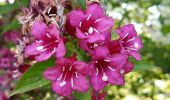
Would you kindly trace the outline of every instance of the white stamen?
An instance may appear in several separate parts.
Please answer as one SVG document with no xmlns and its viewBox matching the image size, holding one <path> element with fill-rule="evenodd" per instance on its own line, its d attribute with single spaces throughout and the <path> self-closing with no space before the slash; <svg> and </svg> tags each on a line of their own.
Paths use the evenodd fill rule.
<svg viewBox="0 0 170 100">
<path fill-rule="evenodd" d="M 79 24 L 79 27 L 81 27 L 82 23 L 81 21 Z"/>
<path fill-rule="evenodd" d="M 53 48 L 53 51 L 51 52 L 55 53 L 56 52 L 56 48 Z"/>
<path fill-rule="evenodd" d="M 110 62 L 110 60 L 108 59 L 104 59 L 105 62 Z"/>
<path fill-rule="evenodd" d="M 121 72 L 119 73 L 124 74 L 124 70 L 123 69 L 119 71 Z"/>
<path fill-rule="evenodd" d="M 77 79 L 78 77 L 78 72 L 75 72 Z"/>
<path fill-rule="evenodd" d="M 90 35 L 92 32 L 93 34 L 93 28 L 91 26 L 88 31 Z"/>
<path fill-rule="evenodd" d="M 86 35 L 90 34 L 86 32 L 85 32 Z"/>
<path fill-rule="evenodd" d="M 95 61 L 95 63 L 98 63 L 98 61 Z"/>
<path fill-rule="evenodd" d="M 59 42 L 59 40 L 54 41 L 57 42 Z"/>
<path fill-rule="evenodd" d="M 91 16 L 90 14 L 87 18 L 87 20 L 88 22 Z"/>
<path fill-rule="evenodd" d="M 43 50 L 44 48 L 44 46 L 38 46 L 37 49 L 39 51 Z"/>
<path fill-rule="evenodd" d="M 107 77 L 104 73 L 102 79 L 103 81 L 107 81 L 108 79 L 108 75 Z"/>
<path fill-rule="evenodd" d="M 64 82 L 60 83 L 60 87 L 64 87 L 62 86 L 66 85 L 66 81 L 62 81 Z"/>
<path fill-rule="evenodd" d="M 72 67 L 73 66 L 70 66 L 69 71 L 71 71 Z"/>
<path fill-rule="evenodd" d="M 63 72 L 58 79 L 56 80 L 60 80 L 62 78 L 63 74 Z"/>
<path fill-rule="evenodd" d="M 93 47 L 94 47 L 94 48 L 99 46 L 99 45 L 95 43 Z"/>
<path fill-rule="evenodd" d="M 109 66 L 108 67 L 109 69 L 113 71 L 115 71 L 115 69 L 114 69 Z"/>
<path fill-rule="evenodd" d="M 139 45 L 136 41 L 134 44 L 135 49 L 136 48 L 140 47 L 139 46 Z"/>
<path fill-rule="evenodd" d="M 65 71 L 65 67 L 63 67 L 62 71 Z"/>
<path fill-rule="evenodd" d="M 96 70 L 96 75 L 98 75 L 99 71 L 97 67 Z"/>
<path fill-rule="evenodd" d="M 73 78 L 71 76 L 71 86 L 72 88 L 74 84 L 73 83 Z"/>
<path fill-rule="evenodd" d="M 98 33 L 100 33 L 97 29 L 93 28 L 94 31 Z"/>
<path fill-rule="evenodd" d="M 51 38 L 51 37 L 47 32 L 46 36 L 49 38 Z"/>
<path fill-rule="evenodd" d="M 98 19 L 93 23 L 96 23 L 102 20 L 103 19 Z"/>
<path fill-rule="evenodd" d="M 37 43 L 42 43 L 44 41 L 40 40 L 36 40 Z"/>
<path fill-rule="evenodd" d="M 126 43 L 128 43 L 136 39 L 134 38 L 129 39 Z"/>
<path fill-rule="evenodd" d="M 126 33 L 124 37 L 123 36 L 122 40 L 126 38 L 129 34 L 130 33 Z"/>
</svg>

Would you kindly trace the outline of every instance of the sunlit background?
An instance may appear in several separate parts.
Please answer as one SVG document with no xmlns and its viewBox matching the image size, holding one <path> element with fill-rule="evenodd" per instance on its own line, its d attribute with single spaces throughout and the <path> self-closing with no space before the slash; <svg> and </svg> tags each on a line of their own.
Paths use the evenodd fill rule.
<svg viewBox="0 0 170 100">
<path fill-rule="evenodd" d="M 114 28 L 130 23 L 134 24 L 138 34 L 142 37 L 143 41 L 144 47 L 141 51 L 142 57 L 142 64 L 137 62 L 135 62 L 137 65 L 132 73 L 126 74 L 126 82 L 125 86 L 109 86 L 104 90 L 107 94 L 106 99 L 109 100 L 170 100 L 170 0 L 102 0 L 103 6 L 106 10 L 107 15 L 114 17 L 115 24 Z M 5 3 L 7 0 L 1 0 L 0 1 L 0 20 L 4 20 L 6 21 L 4 25 L 0 26 L 0 32 L 2 35 L 5 31 L 16 29 L 20 29 L 20 25 L 18 23 L 16 19 L 17 15 L 17 11 L 19 11 L 19 8 L 27 4 L 29 2 L 19 2 L 12 0 L 8 0 L 8 1 L 9 4 Z M 44 100 L 51 100 L 49 92 L 44 98 Z M 15 16 L 8 15 L 10 12 L 16 14 Z M 5 5 L 8 5 L 8 8 L 4 9 Z M 113 39 L 116 35 L 113 31 Z M 10 17 L 10 21 L 6 18 Z M 25 97 L 28 97 L 29 92 Z"/>
</svg>

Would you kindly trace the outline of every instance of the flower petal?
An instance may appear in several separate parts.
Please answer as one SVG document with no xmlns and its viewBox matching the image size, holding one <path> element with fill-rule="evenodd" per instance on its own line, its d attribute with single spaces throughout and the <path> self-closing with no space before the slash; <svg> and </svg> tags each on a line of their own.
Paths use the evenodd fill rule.
<svg viewBox="0 0 170 100">
<path fill-rule="evenodd" d="M 41 44 L 35 42 L 29 45 L 25 48 L 25 55 L 36 55 L 40 53 L 41 52 L 37 50 L 37 47 L 41 46 L 39 45 Z"/>
<path fill-rule="evenodd" d="M 128 53 L 137 60 L 139 60 L 137 61 L 141 60 L 141 56 L 139 52 L 135 51 L 132 51 L 128 52 Z"/>
<path fill-rule="evenodd" d="M 124 69 L 125 74 L 126 74 L 132 71 L 134 67 L 134 64 L 130 63 L 132 62 L 127 61 L 123 69 Z"/>
<path fill-rule="evenodd" d="M 54 81 L 52 84 L 52 90 L 58 94 L 62 96 L 66 96 L 70 95 L 72 91 L 71 86 L 71 84 L 70 79 L 68 82 L 67 80 L 64 86 L 60 86 L 62 82 L 63 81 L 58 80 L 60 81 Z"/>
<path fill-rule="evenodd" d="M 85 16 L 83 12 L 84 11 L 78 10 L 73 10 L 69 15 L 70 24 L 74 27 L 78 27 L 80 22 L 81 22 L 84 17 L 85 19 Z"/>
<path fill-rule="evenodd" d="M 60 32 L 56 25 L 52 24 L 51 23 L 48 27 L 48 30 L 47 30 L 49 34 L 58 38 L 60 33 Z"/>
<path fill-rule="evenodd" d="M 84 39 L 88 37 L 78 28 L 76 28 L 76 36 L 81 39 Z"/>
<path fill-rule="evenodd" d="M 119 69 L 123 68 L 128 58 L 127 55 L 123 54 L 119 53 L 121 54 L 115 54 L 105 59 L 109 59 L 110 61 L 111 66 L 113 66 L 118 69 Z"/>
<path fill-rule="evenodd" d="M 97 33 L 95 32 L 87 36 L 87 42 L 92 43 L 93 43 L 97 41 L 101 41 L 99 40 L 104 41 L 106 39 L 106 35 L 102 33 Z"/>
<path fill-rule="evenodd" d="M 105 70 L 107 77 L 108 75 L 108 80 L 111 84 L 116 85 L 124 85 L 125 81 L 124 83 L 124 79 L 123 75 L 122 75 L 116 70 L 107 69 L 106 72 Z"/>
<path fill-rule="evenodd" d="M 77 78 L 76 76 L 74 77 L 72 77 L 74 78 L 70 80 L 74 83 L 72 83 L 73 87 L 72 88 L 77 91 L 82 92 L 86 92 L 87 91 L 89 86 L 88 87 L 89 83 L 86 78 L 86 76 L 81 75 L 83 74 L 78 74 Z"/>
<path fill-rule="evenodd" d="M 56 49 L 56 58 L 58 58 L 63 57 L 66 53 L 66 51 L 63 41 L 60 41 L 57 48 Z"/>
<path fill-rule="evenodd" d="M 33 34 L 34 38 L 39 39 L 41 39 L 43 35 L 44 36 L 45 35 L 48 27 L 47 26 L 44 22 L 35 22 L 33 26 L 32 27 L 32 36 Z"/>
<path fill-rule="evenodd" d="M 103 89 L 107 84 L 108 83 L 102 80 L 102 75 L 98 74 L 99 75 L 94 74 L 91 78 L 90 76 L 90 82 L 92 86 L 95 91 L 99 91 Z"/>
<path fill-rule="evenodd" d="M 108 49 L 105 47 L 99 46 L 101 47 L 97 47 L 95 50 L 93 58 L 94 56 L 94 59 L 101 59 L 106 58 L 109 54 L 110 53 Z"/>
<path fill-rule="evenodd" d="M 44 77 L 49 80 L 54 81 L 60 76 L 62 72 L 61 67 L 57 66 L 55 67 L 51 67 L 44 71 L 43 74 Z"/>
<path fill-rule="evenodd" d="M 72 66 L 74 66 L 74 69 L 75 67 L 77 71 L 86 75 L 88 74 L 89 70 L 89 65 L 85 63 L 80 61 L 76 61 Z"/>
<path fill-rule="evenodd" d="M 127 24 L 129 25 L 125 25 L 117 29 L 116 28 L 116 33 L 118 33 L 118 35 L 122 38 L 126 37 L 127 33 L 130 33 L 128 34 L 130 37 L 137 36 L 137 33 L 135 29 L 133 24 Z"/>
<path fill-rule="evenodd" d="M 50 58 L 52 56 L 53 52 L 52 50 L 47 50 L 43 52 L 42 52 L 38 55 L 35 57 L 36 61 L 37 61 L 41 62 L 46 60 Z"/>
<path fill-rule="evenodd" d="M 89 5 L 88 6 L 86 12 L 86 14 L 87 16 L 92 15 L 93 18 L 97 19 L 105 15 L 104 10 L 99 3 L 93 3 Z"/>
<path fill-rule="evenodd" d="M 112 29 L 112 28 L 114 24 L 114 22 L 112 18 L 110 17 L 101 17 L 103 18 L 99 18 L 102 20 L 97 22 L 95 27 L 98 31 L 103 32 L 107 31 L 111 29 Z"/>
</svg>

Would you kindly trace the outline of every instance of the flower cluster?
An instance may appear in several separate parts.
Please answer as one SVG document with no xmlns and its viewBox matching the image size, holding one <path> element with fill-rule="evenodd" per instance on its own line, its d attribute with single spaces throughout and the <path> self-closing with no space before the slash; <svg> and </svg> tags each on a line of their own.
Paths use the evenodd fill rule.
<svg viewBox="0 0 170 100">
<path fill-rule="evenodd" d="M 114 85 L 124 85 L 125 81 L 124 79 L 124 75 L 131 71 L 134 66 L 129 60 L 129 56 L 133 57 L 137 60 L 141 60 L 141 57 L 138 51 L 142 48 L 142 40 L 138 37 L 134 27 L 132 24 L 125 25 L 116 29 L 116 32 L 119 36 L 119 38 L 113 41 L 111 37 L 112 28 L 114 25 L 114 20 L 110 17 L 106 16 L 104 10 L 99 3 L 95 2 L 88 5 L 86 10 L 78 9 L 72 11 L 66 15 L 66 22 L 64 28 L 59 26 L 54 23 L 47 23 L 41 20 L 35 20 L 33 25 L 31 29 L 31 34 L 32 32 L 33 39 L 32 43 L 25 47 L 25 55 L 33 57 L 36 61 L 40 62 L 44 61 L 48 59 L 53 55 L 55 55 L 56 61 L 56 66 L 48 68 L 43 74 L 45 78 L 51 81 L 52 85 L 52 90 L 58 94 L 64 96 L 70 95 L 73 90 L 81 92 L 85 92 L 89 90 L 89 85 L 92 85 L 93 91 L 97 92 L 101 90 L 109 84 Z M 91 62 L 86 62 L 80 61 L 76 58 L 76 54 L 70 57 L 66 57 L 66 51 L 65 42 L 72 41 L 67 38 L 70 34 L 74 39 L 78 40 L 78 43 L 81 48 L 88 53 L 91 58 Z M 63 29 L 67 34 L 63 35 Z M 50 8 L 49 13 L 52 8 Z M 64 41 L 66 37 L 66 41 Z"/>
</svg>

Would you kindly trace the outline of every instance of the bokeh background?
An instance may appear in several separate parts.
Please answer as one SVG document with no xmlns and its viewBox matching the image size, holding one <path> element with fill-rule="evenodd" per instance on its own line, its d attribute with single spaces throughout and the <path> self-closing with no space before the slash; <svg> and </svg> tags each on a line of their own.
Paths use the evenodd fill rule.
<svg viewBox="0 0 170 100">
<path fill-rule="evenodd" d="M 108 100 L 170 100 L 170 0 L 101 0 L 103 6 L 106 10 L 107 15 L 112 16 L 115 22 L 114 30 L 117 27 L 130 23 L 134 24 L 136 29 L 138 33 L 142 38 L 144 46 L 142 50 L 140 51 L 142 56 L 142 61 L 138 62 L 134 62 L 136 65 L 134 71 L 126 75 L 126 82 L 125 86 L 109 86 L 104 90 L 107 95 L 106 98 Z M 4 2 L 8 0 L 0 0 L 0 47 L 4 46 L 3 42 L 3 33 L 14 30 L 21 32 L 21 26 L 17 20 L 17 16 L 20 15 L 20 8 L 24 7 L 28 5 L 28 0 L 9 0 L 8 2 Z M 35 91 L 26 93 L 23 95 L 18 95 L 14 98 L 22 98 L 18 100 L 42 100 L 39 98 L 44 98 L 43 100 L 53 100 L 50 92 L 46 94 L 46 89 L 40 90 Z M 13 48 L 13 44 L 8 42 L 5 46 L 11 49 Z M 30 99 L 35 97 L 35 93 L 34 95 L 33 92 L 37 93 L 37 99 Z M 113 37 L 114 39 L 116 36 L 113 30 Z M 41 91 L 43 93 L 38 93 Z"/>
</svg>

